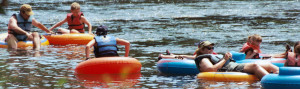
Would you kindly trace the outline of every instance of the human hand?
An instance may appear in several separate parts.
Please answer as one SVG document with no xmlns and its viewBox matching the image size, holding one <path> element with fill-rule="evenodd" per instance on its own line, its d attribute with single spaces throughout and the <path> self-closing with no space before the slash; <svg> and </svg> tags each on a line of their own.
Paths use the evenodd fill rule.
<svg viewBox="0 0 300 89">
<path fill-rule="evenodd" d="M 232 54 L 229 52 L 227 52 L 224 57 L 224 58 L 226 61 L 231 58 L 232 58 Z"/>
<path fill-rule="evenodd" d="M 54 34 L 56 33 L 52 31 L 50 31 L 46 33 L 50 34 Z"/>
<path fill-rule="evenodd" d="M 181 56 L 175 56 L 175 58 L 179 59 L 183 59 L 183 57 Z"/>
<path fill-rule="evenodd" d="M 90 35 L 95 35 L 91 32 L 89 32 Z"/>
<path fill-rule="evenodd" d="M 33 36 L 31 34 L 27 33 L 26 34 L 26 35 L 29 40 L 33 40 Z"/>
<path fill-rule="evenodd" d="M 258 53 L 258 50 L 253 50 L 253 53 L 256 53 L 254 54 Z"/>
</svg>

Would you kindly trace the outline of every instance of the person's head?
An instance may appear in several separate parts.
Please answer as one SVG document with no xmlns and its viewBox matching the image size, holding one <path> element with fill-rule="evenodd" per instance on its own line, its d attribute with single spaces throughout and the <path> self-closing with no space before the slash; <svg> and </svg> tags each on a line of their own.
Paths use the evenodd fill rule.
<svg viewBox="0 0 300 89">
<path fill-rule="evenodd" d="M 23 4 L 20 8 L 20 13 L 24 19 L 28 19 L 30 16 L 34 14 L 30 5 L 28 4 Z"/>
<path fill-rule="evenodd" d="M 260 35 L 256 34 L 249 36 L 247 42 L 251 43 L 253 45 L 260 46 L 260 45 L 262 41 L 262 37 Z"/>
<path fill-rule="evenodd" d="M 101 25 L 97 27 L 96 30 L 96 35 L 98 36 L 103 35 L 107 35 L 108 29 L 106 26 L 102 25 Z"/>
<path fill-rule="evenodd" d="M 204 54 L 212 54 L 214 49 L 214 43 L 212 43 L 208 41 L 203 41 L 198 44 L 198 49 L 196 51 L 197 55 L 195 56 L 198 56 Z"/>
<path fill-rule="evenodd" d="M 294 53 L 300 54 L 300 41 L 299 41 L 295 43 L 294 48 Z"/>
<path fill-rule="evenodd" d="M 79 3 L 75 2 L 71 4 L 71 13 L 75 16 L 77 16 L 80 12 L 80 7 Z"/>
</svg>

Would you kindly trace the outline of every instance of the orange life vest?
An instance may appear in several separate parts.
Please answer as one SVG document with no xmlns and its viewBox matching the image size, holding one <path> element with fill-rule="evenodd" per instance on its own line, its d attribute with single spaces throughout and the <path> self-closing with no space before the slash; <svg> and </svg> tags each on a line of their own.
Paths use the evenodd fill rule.
<svg viewBox="0 0 300 89">
<path fill-rule="evenodd" d="M 300 57 L 296 57 L 297 55 L 296 54 L 292 52 L 288 52 L 288 54 L 287 59 L 285 64 L 287 65 L 285 66 L 300 66 L 300 58 L 299 60 Z"/>
<path fill-rule="evenodd" d="M 67 18 L 69 29 L 75 29 L 80 32 L 83 33 L 84 33 L 84 29 L 82 28 L 84 28 L 84 24 L 80 22 L 81 16 L 84 16 L 82 12 L 80 12 L 77 17 L 74 17 L 72 13 L 68 13 L 67 16 Z"/>
<path fill-rule="evenodd" d="M 245 43 L 240 51 L 240 52 L 244 52 L 247 53 L 250 49 L 255 50 L 259 51 L 258 52 L 257 55 L 256 53 L 253 58 L 256 59 L 260 59 L 259 54 L 258 53 L 262 53 L 261 52 L 260 47 L 255 45 L 253 45 L 247 42 L 248 43 Z"/>
</svg>

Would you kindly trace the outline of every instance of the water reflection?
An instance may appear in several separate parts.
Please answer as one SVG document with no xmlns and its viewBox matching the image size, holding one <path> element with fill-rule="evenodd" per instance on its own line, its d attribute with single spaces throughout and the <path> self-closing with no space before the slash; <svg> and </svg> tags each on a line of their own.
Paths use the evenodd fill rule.
<svg viewBox="0 0 300 89">
<path fill-rule="evenodd" d="M 138 74 L 75 74 L 77 79 L 79 80 L 79 81 L 84 83 L 83 86 L 85 86 L 87 88 L 96 88 L 94 87 L 101 88 L 139 88 L 141 87 L 135 84 L 139 83 L 138 79 L 141 77 L 141 73 L 136 73 Z"/>
</svg>

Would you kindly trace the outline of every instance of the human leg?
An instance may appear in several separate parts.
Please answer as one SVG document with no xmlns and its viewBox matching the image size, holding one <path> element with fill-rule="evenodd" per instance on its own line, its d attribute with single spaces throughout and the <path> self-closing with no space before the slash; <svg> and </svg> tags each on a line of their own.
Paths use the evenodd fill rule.
<svg viewBox="0 0 300 89">
<path fill-rule="evenodd" d="M 279 72 L 279 67 L 278 67 L 274 65 L 269 62 L 265 63 L 258 63 L 258 65 L 264 68 L 264 69 L 270 73 L 270 72 L 277 73 Z"/>
<path fill-rule="evenodd" d="M 62 28 L 59 28 L 58 31 L 59 32 L 63 34 L 69 34 L 70 32 L 70 30 Z"/>
<path fill-rule="evenodd" d="M 6 37 L 7 46 L 8 44 L 8 49 L 17 49 L 17 41 L 18 41 L 14 35 L 12 34 L 8 34 L 7 39 Z"/>
<path fill-rule="evenodd" d="M 274 54 L 271 56 L 274 58 L 285 58 L 288 52 L 292 52 L 292 50 L 290 46 L 290 45 L 287 44 L 285 48 L 286 48 L 286 51 L 284 53 Z"/>
<path fill-rule="evenodd" d="M 175 55 L 166 55 L 160 54 L 159 57 L 166 59 L 173 59 L 177 56 Z"/>
<path fill-rule="evenodd" d="M 32 42 L 33 40 L 33 46 L 34 50 L 40 50 L 41 43 L 39 34 L 37 33 L 39 32 L 34 32 L 31 34 L 33 37 Z"/>
<path fill-rule="evenodd" d="M 253 73 L 260 79 L 264 76 L 270 73 L 267 72 L 269 71 L 267 71 L 261 66 L 257 64 L 253 63 L 246 63 L 244 67 L 244 70 L 243 71 L 247 73 Z"/>
<path fill-rule="evenodd" d="M 69 32 L 72 33 L 80 33 L 80 32 L 74 29 L 73 29 Z"/>
</svg>

